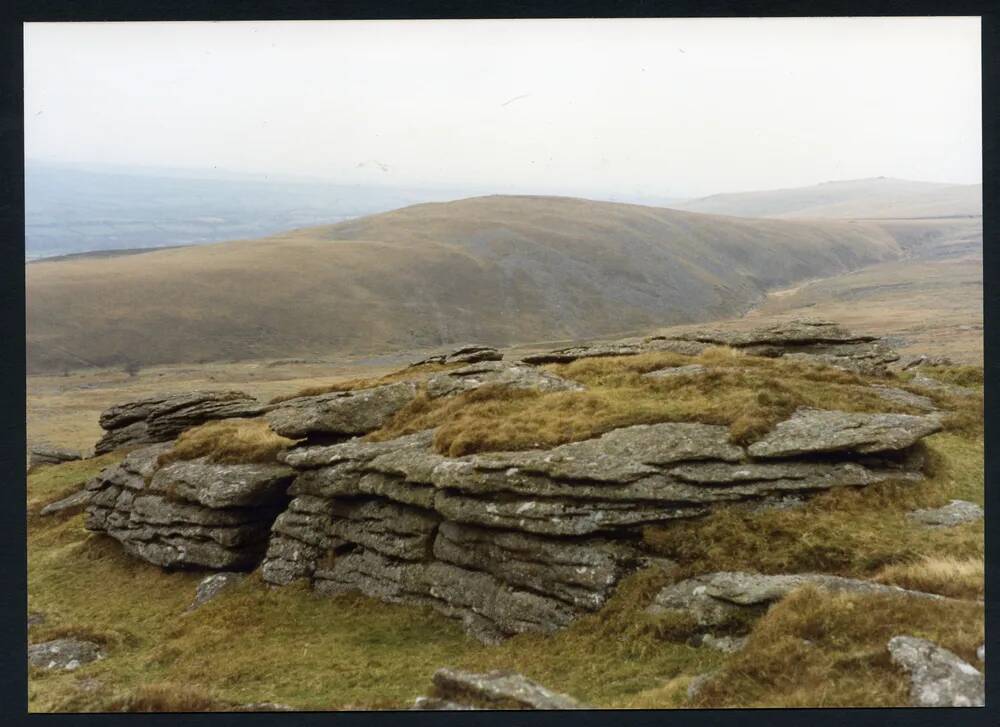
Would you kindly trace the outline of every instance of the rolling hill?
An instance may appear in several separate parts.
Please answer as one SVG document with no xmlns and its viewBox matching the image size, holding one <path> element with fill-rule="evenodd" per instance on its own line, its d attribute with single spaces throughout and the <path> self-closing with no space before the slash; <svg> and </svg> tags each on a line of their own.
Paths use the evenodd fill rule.
<svg viewBox="0 0 1000 727">
<path fill-rule="evenodd" d="M 771 290 L 905 256 L 892 234 L 877 225 L 836 221 L 786 221 L 721 217 L 660 208 L 555 197 L 492 196 L 414 206 L 333 225 L 300 229 L 267 238 L 152 251 L 140 254 L 34 262 L 26 266 L 29 371 L 50 372 L 86 366 L 111 366 L 251 359 L 315 354 L 388 352 L 466 342 L 505 344 L 542 339 L 591 337 L 677 323 L 703 321 L 742 313 Z"/>
<path fill-rule="evenodd" d="M 807 187 L 715 195 L 671 205 L 677 209 L 712 214 L 746 217 L 860 219 L 886 218 L 901 219 L 982 215 L 982 184 L 960 185 L 912 181 L 882 177 L 876 178 L 827 182 Z"/>
</svg>

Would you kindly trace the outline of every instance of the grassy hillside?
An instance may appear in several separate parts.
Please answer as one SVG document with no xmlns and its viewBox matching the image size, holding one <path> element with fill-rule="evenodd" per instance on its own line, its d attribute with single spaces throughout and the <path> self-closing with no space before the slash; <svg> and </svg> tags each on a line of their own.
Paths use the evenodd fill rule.
<svg viewBox="0 0 1000 727">
<path fill-rule="evenodd" d="M 158 251 L 127 256 L 30 263 L 26 268 L 29 369 L 33 372 L 57 371 L 84 366 L 138 365 L 402 350 L 467 341 L 500 344 L 533 340 L 604 335 L 657 325 L 708 320 L 741 313 L 771 289 L 899 258 L 903 251 L 890 233 L 874 225 L 829 221 L 740 220 L 648 207 L 565 198 L 493 196 L 411 207 L 335 225 L 297 230 L 269 238 Z"/>
<path fill-rule="evenodd" d="M 982 185 L 958 185 L 920 182 L 881 177 L 867 179 L 827 182 L 807 187 L 714 195 L 677 204 L 675 208 L 704 213 L 750 217 L 789 218 L 837 218 L 841 219 L 973 216 L 982 215 Z"/>
</svg>

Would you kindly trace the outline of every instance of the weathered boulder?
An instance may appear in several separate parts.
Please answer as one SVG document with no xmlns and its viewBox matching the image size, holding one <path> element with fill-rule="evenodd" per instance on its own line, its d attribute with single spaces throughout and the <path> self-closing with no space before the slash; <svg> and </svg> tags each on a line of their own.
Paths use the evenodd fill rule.
<svg viewBox="0 0 1000 727">
<path fill-rule="evenodd" d="M 282 436 L 297 439 L 316 435 L 346 437 L 370 432 L 384 425 L 398 411 L 416 397 L 416 385 L 411 382 L 400 382 L 364 389 L 334 392 L 315 396 L 298 397 L 284 401 L 267 413 L 266 417 L 271 429 Z"/>
<path fill-rule="evenodd" d="M 950 527 L 983 519 L 984 515 L 983 509 L 974 503 L 961 500 L 952 500 L 946 505 L 938 508 L 914 510 L 906 515 L 910 519 L 928 525 L 938 527 Z"/>
<path fill-rule="evenodd" d="M 459 348 L 448 353 L 436 354 L 414 362 L 411 367 L 429 364 L 475 363 L 486 361 L 501 361 L 504 354 L 492 346 L 477 346 L 473 345 Z"/>
<path fill-rule="evenodd" d="M 981 672 L 951 652 L 924 639 L 911 636 L 894 636 L 887 645 L 893 661 L 909 673 L 911 682 L 910 696 L 912 704 L 919 707 L 968 707 L 985 706 L 985 678 Z"/>
<path fill-rule="evenodd" d="M 46 516 L 58 514 L 65 516 L 74 515 L 83 511 L 90 501 L 92 493 L 89 489 L 83 488 L 67 496 L 46 505 L 40 511 L 41 515 Z"/>
<path fill-rule="evenodd" d="M 43 465 L 50 465 L 79 460 L 83 458 L 82 454 L 75 450 L 66 449 L 44 444 L 40 444 L 32 447 L 29 453 L 29 468 L 34 468 Z"/>
<path fill-rule="evenodd" d="M 609 343 L 570 347 L 553 351 L 530 354 L 522 357 L 521 362 L 527 364 L 537 365 L 555 363 L 568 363 L 583 358 L 635 355 L 643 351 L 640 343 Z"/>
<path fill-rule="evenodd" d="M 169 449 L 169 444 L 158 444 L 130 452 L 119 465 L 107 468 L 86 486 L 89 497 L 85 527 L 95 532 L 104 533 L 121 542 L 126 552 L 163 567 L 204 567 L 216 569 L 250 569 L 259 563 L 267 546 L 272 523 L 287 501 L 285 492 L 292 476 L 292 469 L 280 464 L 217 465 L 201 461 L 175 462 L 159 470 L 158 457 Z"/>
<path fill-rule="evenodd" d="M 861 454 L 890 452 L 908 448 L 922 438 L 943 429 L 940 420 L 932 416 L 877 413 L 857 413 L 801 408 L 791 418 L 779 423 L 765 436 L 748 447 L 748 454 L 758 458 L 778 458 L 825 453 L 852 452 Z"/>
<path fill-rule="evenodd" d="M 808 585 L 831 591 L 883 595 L 893 595 L 934 600 L 940 600 L 942 596 L 867 581 L 824 574 L 794 574 L 766 575 L 742 572 L 719 572 L 687 579 L 667 586 L 658 593 L 646 611 L 652 615 L 660 615 L 673 612 L 688 615 L 701 626 L 736 627 L 744 625 L 748 619 L 762 614 L 770 604 L 781 599 L 797 588 Z"/>
<path fill-rule="evenodd" d="M 732 347 L 753 355 L 771 357 L 787 356 L 832 366 L 861 374 L 882 375 L 888 371 L 888 366 L 899 359 L 899 355 L 883 340 L 875 336 L 852 333 L 832 322 L 812 319 L 799 319 L 744 331 L 698 330 L 672 335 L 669 339 Z"/>
<path fill-rule="evenodd" d="M 478 388 L 486 385 L 535 390 L 543 392 L 567 390 L 583 390 L 582 386 L 539 368 L 523 364 L 505 364 L 494 361 L 487 361 L 431 377 L 427 382 L 426 389 L 429 396 L 436 397 L 451 395 Z"/>
<path fill-rule="evenodd" d="M 874 385 L 871 388 L 876 394 L 888 402 L 909 407 L 926 412 L 932 412 L 937 410 L 937 407 L 930 398 L 895 387 L 880 385 Z"/>
<path fill-rule="evenodd" d="M 556 363 L 567 363 L 586 358 L 638 355 L 642 353 L 667 352 L 693 356 L 702 352 L 708 345 L 699 342 L 673 339 L 662 336 L 653 336 L 637 342 L 623 342 L 601 343 L 571 347 L 526 355 L 521 359 L 521 363 L 537 365 Z"/>
<path fill-rule="evenodd" d="M 184 430 L 211 420 L 259 416 L 271 407 L 246 394 L 236 391 L 197 391 L 183 394 L 150 397 L 111 407 L 101 413 L 99 423 L 106 433 L 95 446 L 95 453 L 100 454 L 128 446 L 169 441 L 177 437 Z"/>
<path fill-rule="evenodd" d="M 507 671 L 495 671 L 484 673 L 475 673 L 445 668 L 438 670 L 433 676 L 434 698 L 418 698 L 417 709 L 529 709 L 534 710 L 587 709 L 587 706 L 566 695 L 552 691 L 518 673 Z"/>
<path fill-rule="evenodd" d="M 224 590 L 241 582 L 245 578 L 245 574 L 233 572 L 223 572 L 210 575 L 205 578 L 198 584 L 194 600 L 187 610 L 192 611 L 198 608 L 214 598 Z"/>
<path fill-rule="evenodd" d="M 85 664 L 104 658 L 100 645 L 87 640 L 72 638 L 62 638 L 28 646 L 28 663 L 33 667 L 45 670 L 73 671 Z"/>
</svg>

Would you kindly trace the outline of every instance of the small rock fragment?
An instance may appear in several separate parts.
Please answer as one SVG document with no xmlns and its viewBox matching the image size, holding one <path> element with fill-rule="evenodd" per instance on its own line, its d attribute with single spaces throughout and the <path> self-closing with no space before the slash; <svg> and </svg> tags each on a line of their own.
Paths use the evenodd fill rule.
<svg viewBox="0 0 1000 727">
<path fill-rule="evenodd" d="M 197 586 L 195 598 L 187 610 L 192 611 L 211 600 L 225 589 L 234 585 L 242 581 L 247 576 L 243 573 L 229 572 L 223 572 L 210 575 L 203 579 Z"/>
<path fill-rule="evenodd" d="M 568 709 L 587 709 L 585 705 L 566 695 L 554 692 L 517 673 L 509 671 L 495 671 L 483 673 L 474 673 L 444 668 L 434 673 L 433 680 L 439 698 L 446 701 L 467 700 L 500 707 L 543 710 Z"/>
<path fill-rule="evenodd" d="M 983 706 L 985 702 L 985 680 L 982 673 L 953 653 L 924 639 L 910 636 L 896 636 L 889 641 L 888 646 L 893 661 L 910 674 L 911 684 L 910 696 L 914 706 L 925 707 L 966 707 Z"/>
<path fill-rule="evenodd" d="M 85 488 L 75 492 L 68 496 L 47 505 L 40 510 L 40 514 L 44 516 L 56 514 L 71 515 L 79 513 L 85 509 L 91 498 L 92 492 Z"/>
<path fill-rule="evenodd" d="M 932 509 L 921 509 L 910 512 L 906 515 L 911 520 L 935 527 L 951 527 L 981 519 L 985 516 L 983 509 L 974 503 L 961 500 L 951 500 L 947 505 Z"/>
<path fill-rule="evenodd" d="M 87 663 L 103 658 L 99 645 L 93 642 L 72 638 L 62 638 L 28 646 L 28 661 L 31 666 L 45 670 L 55 670 L 72 671 Z"/>
</svg>

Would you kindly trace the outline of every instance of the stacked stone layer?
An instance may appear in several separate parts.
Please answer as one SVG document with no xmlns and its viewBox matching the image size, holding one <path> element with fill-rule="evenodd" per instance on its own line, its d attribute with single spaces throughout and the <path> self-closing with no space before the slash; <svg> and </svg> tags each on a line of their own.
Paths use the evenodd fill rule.
<svg viewBox="0 0 1000 727">
<path fill-rule="evenodd" d="M 98 422 L 105 433 L 95 446 L 95 453 L 100 454 L 127 447 L 173 440 L 184 430 L 211 420 L 259 416 L 270 408 L 245 393 L 234 391 L 196 391 L 184 394 L 151 397 L 112 407 L 102 413 Z"/>
<path fill-rule="evenodd" d="M 274 518 L 286 506 L 285 492 L 294 475 L 291 469 L 278 463 L 221 465 L 195 460 L 159 467 L 157 460 L 171 445 L 159 444 L 133 451 L 118 465 L 106 469 L 86 486 L 90 494 L 85 525 L 89 530 L 104 533 L 121 542 L 126 552 L 162 567 L 198 567 L 218 569 L 251 569 L 259 563 L 265 551 Z"/>
<path fill-rule="evenodd" d="M 730 444 L 726 427 L 688 423 L 670 423 L 619 428 L 597 438 L 543 450 L 489 453 L 449 459 L 432 451 L 433 432 L 428 431 L 381 443 L 354 439 L 336 445 L 296 447 L 280 457 L 298 473 L 288 493 L 295 499 L 276 521 L 262 571 L 264 579 L 277 585 L 307 577 L 319 593 L 330 594 L 357 591 L 384 601 L 423 604 L 463 621 L 470 633 L 488 642 L 526 631 L 551 632 L 604 605 L 621 578 L 642 564 L 641 526 L 704 514 L 717 504 L 747 500 L 761 503 L 793 493 L 807 493 L 843 486 L 862 486 L 890 478 L 919 479 L 920 458 L 914 444 L 940 428 L 937 418 L 905 415 L 859 414 L 802 409 L 785 423 L 779 445 L 766 438 L 748 448 Z"/>
</svg>

